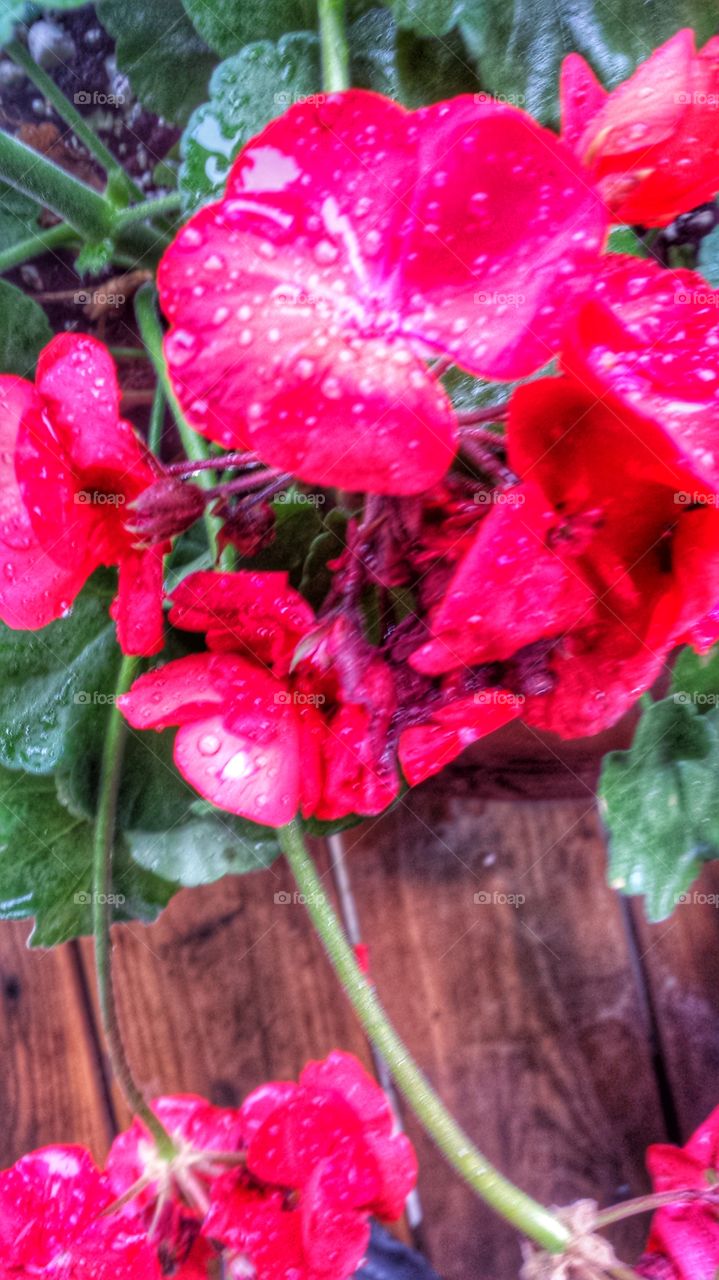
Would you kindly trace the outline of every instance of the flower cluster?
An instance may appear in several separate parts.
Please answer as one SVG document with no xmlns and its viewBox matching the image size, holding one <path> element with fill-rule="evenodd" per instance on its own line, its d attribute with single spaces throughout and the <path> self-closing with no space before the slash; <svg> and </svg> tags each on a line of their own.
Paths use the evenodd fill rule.
<svg viewBox="0 0 719 1280">
<path fill-rule="evenodd" d="M 409 785 L 438 771 L 470 743 L 514 719 L 569 737 L 593 734 L 616 721 L 656 679 L 676 644 L 706 650 L 719 636 L 719 314 L 718 297 L 698 273 L 605 249 L 612 219 L 661 227 L 719 190 L 719 47 L 715 39 L 697 53 L 692 31 L 681 31 L 609 95 L 575 54 L 563 65 L 561 137 L 512 106 L 466 96 L 411 112 L 373 93 L 350 91 L 295 105 L 240 151 L 221 200 L 196 212 L 166 251 L 158 276 L 169 377 L 190 426 L 226 451 L 216 467 L 224 480 L 208 492 L 188 483 L 192 467 L 151 458 L 119 415 L 117 382 L 109 355 L 94 339 L 63 334 L 42 354 L 35 384 L 0 377 L 1 540 L 0 616 L 13 627 L 37 628 L 64 612 L 97 564 L 119 565 L 118 638 L 125 652 L 150 655 L 163 648 L 162 559 L 170 543 L 209 505 L 240 565 L 193 572 L 171 595 L 168 623 L 187 635 L 186 654 L 142 676 L 120 705 L 135 728 L 176 728 L 175 757 L 180 771 L 210 802 L 258 822 L 280 827 L 296 814 L 327 820 L 380 813 Z M 275 537 L 276 498 L 290 486 L 345 522 L 321 568 L 329 585 L 308 604 L 297 576 L 242 567 Z M 458 372 L 495 383 L 521 382 L 490 408 L 459 410 Z"/>
<path fill-rule="evenodd" d="M 385 1095 L 353 1057 L 336 1051 L 323 1061 L 308 1063 L 297 1084 L 277 1081 L 258 1088 L 238 1109 L 218 1108 L 195 1096 L 162 1097 L 152 1107 L 174 1142 L 174 1155 L 164 1156 L 139 1119 L 114 1141 L 103 1172 L 80 1147 L 49 1147 L 26 1155 L 0 1175 L 0 1274 L 10 1277 L 56 1276 L 65 1280 L 160 1280 L 165 1276 L 194 1280 L 207 1275 L 211 1260 L 221 1255 L 233 1280 L 347 1280 L 362 1261 L 369 1239 L 369 1215 L 391 1220 L 399 1218 L 416 1176 L 416 1161 L 409 1140 L 394 1131 L 392 1115 Z"/>
</svg>

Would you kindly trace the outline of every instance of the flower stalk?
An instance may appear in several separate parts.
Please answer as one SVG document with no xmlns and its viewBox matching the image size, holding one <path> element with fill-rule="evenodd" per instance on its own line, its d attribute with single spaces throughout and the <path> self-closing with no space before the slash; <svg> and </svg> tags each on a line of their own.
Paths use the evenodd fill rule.
<svg viewBox="0 0 719 1280">
<path fill-rule="evenodd" d="M 160 1154 L 169 1160 L 175 1153 L 175 1146 L 169 1134 L 150 1108 L 134 1078 L 125 1050 L 116 1006 L 112 967 L 111 923 L 112 919 L 112 868 L 117 804 L 122 773 L 127 724 L 114 702 L 109 715 L 102 763 L 94 842 L 93 889 L 93 921 L 95 941 L 95 961 L 102 1023 L 113 1071 L 132 1110 L 144 1123 L 154 1139 Z M 140 670 L 141 658 L 124 657 L 120 668 L 115 697 L 127 692 Z"/>
<path fill-rule="evenodd" d="M 479 1196 L 500 1215 L 548 1252 L 561 1253 L 571 1243 L 571 1233 L 561 1219 L 523 1192 L 500 1173 L 473 1144 L 436 1094 L 386 1016 L 370 984 L 361 972 L 341 925 L 322 887 L 320 878 L 305 845 L 299 824 L 296 820 L 278 831 L 279 843 L 289 862 L 310 916 L 336 972 L 365 1032 L 386 1061 L 398 1087 L 416 1116 L 450 1163 Z"/>
<path fill-rule="evenodd" d="M 349 49 L 346 30 L 345 0 L 318 0 L 318 6 L 323 75 L 323 85 L 328 92 L 338 92 L 350 88 L 349 62 Z"/>
</svg>

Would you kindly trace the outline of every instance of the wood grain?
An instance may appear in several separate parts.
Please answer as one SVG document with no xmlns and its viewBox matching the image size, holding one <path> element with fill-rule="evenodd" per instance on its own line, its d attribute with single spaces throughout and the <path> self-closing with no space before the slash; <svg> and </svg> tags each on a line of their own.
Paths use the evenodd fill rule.
<svg viewBox="0 0 719 1280">
<path fill-rule="evenodd" d="M 388 818 L 345 837 L 351 873 L 378 986 L 391 1015 L 443 1098 L 492 1160 L 530 1192 L 548 1202 L 563 1203 L 588 1195 L 604 1203 L 641 1192 L 647 1186 L 642 1157 L 645 1144 L 664 1132 L 641 992 L 637 985 L 620 905 L 604 883 L 604 854 L 593 810 L 584 802 L 521 805 L 452 796 L 446 779 L 414 794 Z M 515 1235 L 490 1215 L 453 1176 L 411 1120 L 407 1123 L 420 1153 L 422 1197 L 432 1260 L 446 1280 L 516 1276 L 519 1257 Z M 617 1237 L 628 1258 L 640 1248 L 645 1225 L 634 1220 Z M 519 906 L 506 899 L 511 894 L 524 896 Z"/>
<path fill-rule="evenodd" d="M 0 927 L 0 1100 L 3 1122 L 0 1128 L 0 1168 L 10 1164 L 24 1152 L 49 1143 L 74 1141 L 87 1144 L 100 1158 L 111 1134 L 111 1119 L 106 1101 L 95 1043 L 72 945 L 49 951 L 28 951 L 24 944 L 31 927 L 24 923 L 3 923 Z"/>
</svg>

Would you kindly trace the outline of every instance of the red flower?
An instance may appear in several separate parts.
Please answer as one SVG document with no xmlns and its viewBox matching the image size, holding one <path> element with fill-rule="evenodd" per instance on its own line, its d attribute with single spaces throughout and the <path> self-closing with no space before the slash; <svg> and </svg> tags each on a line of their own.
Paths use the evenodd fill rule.
<svg viewBox="0 0 719 1280">
<path fill-rule="evenodd" d="M 524 698 L 499 687 L 484 687 L 463 696 L 449 696 L 443 699 L 427 719 L 404 730 L 399 739 L 399 757 L 403 774 L 410 786 L 414 786 L 440 771 L 473 743 L 493 732 L 521 714 Z M 456 681 L 452 676 L 444 682 L 448 692 Z"/>
<path fill-rule="evenodd" d="M 652 263 L 614 254 L 606 259 L 604 270 L 587 296 L 566 339 L 562 365 L 620 415 L 628 408 L 652 425 L 651 434 L 645 424 L 640 435 L 646 443 L 645 466 L 650 470 L 654 462 L 671 467 L 677 488 L 692 491 L 692 477 L 702 485 L 719 486 L 719 460 L 716 451 L 719 416 L 719 371 L 716 364 L 719 347 L 719 296 L 700 275 L 687 271 L 669 272 Z"/>
<path fill-rule="evenodd" d="M 4 500 L 0 517 L 0 618 L 12 628 L 35 630 L 66 613 L 90 574 L 100 565 L 119 565 L 119 588 L 114 607 L 120 645 L 126 653 L 152 654 L 162 647 L 162 557 L 166 546 L 139 547 L 125 524 L 126 508 L 156 477 L 130 425 L 119 417 L 119 392 L 113 361 L 103 345 L 87 335 L 63 334 L 53 339 L 40 356 L 35 386 L 15 376 L 0 376 L 0 482 Z"/>
<path fill-rule="evenodd" d="M 162 1280 L 162 1270 L 145 1234 L 125 1213 L 106 1214 L 115 1197 L 106 1178 L 99 1172 L 88 1152 L 79 1147 L 48 1147 L 25 1156 L 12 1167 L 0 1173 L 0 1267 L 3 1275 L 18 1277 L 55 1276 L 59 1280 Z"/>
<path fill-rule="evenodd" d="M 365 656 L 352 667 L 350 658 L 355 639 L 349 639 L 344 621 L 318 631 L 310 605 L 288 585 L 286 573 L 244 574 L 199 573 L 188 576 L 174 593 L 170 620 L 178 627 L 206 632 L 209 651 L 175 661 L 140 678 L 119 705 L 134 728 L 159 730 L 179 724 L 173 752 L 178 769 L 199 792 L 218 807 L 270 826 L 282 826 L 299 812 L 324 818 L 383 811 L 397 794 L 400 782 L 392 762 L 386 758 L 386 731 L 394 708 L 391 675 L 380 659 Z"/>
<path fill-rule="evenodd" d="M 717 1201 L 695 1199 L 666 1206 L 656 1212 L 652 1221 L 646 1253 L 638 1268 L 643 1275 L 654 1276 L 664 1275 L 674 1280 L 712 1280 L 719 1268 L 719 1217 L 717 1213 Z M 666 1144 L 655 1144 L 647 1150 L 647 1165 L 655 1192 L 692 1189 L 698 1192 L 709 1192 L 719 1184 L 719 1108 L 715 1108 L 682 1149 Z"/>
<path fill-rule="evenodd" d="M 625 410 L 622 415 L 565 379 L 542 379 L 517 390 L 512 401 L 508 426 L 509 460 L 515 472 L 528 478 L 481 522 L 474 543 L 459 566 L 444 599 L 430 619 L 433 638 L 411 656 L 413 667 L 430 674 L 495 662 L 505 663 L 503 683 L 527 695 L 521 713 L 528 722 L 569 737 L 592 733 L 614 722 L 655 679 L 673 645 L 697 639 L 695 632 L 719 598 L 719 521 L 714 492 L 705 486 L 692 506 L 677 501 L 677 477 L 670 457 L 660 458 L 653 429 Z M 532 680 L 523 688 L 522 670 L 528 663 Z"/>
<path fill-rule="evenodd" d="M 587 63 L 579 54 L 570 54 L 563 63 L 560 88 L 563 138 L 582 159 L 617 221 L 663 227 L 678 215 L 713 197 L 719 187 L 719 41 L 714 37 L 697 54 L 693 30 L 683 29 L 653 53 L 629 79 L 608 95 Z"/>
<path fill-rule="evenodd" d="M 593 267 L 605 232 L 605 212 L 574 157 L 551 134 L 518 109 L 464 97 L 411 112 L 376 94 L 353 91 L 328 97 L 319 105 L 296 105 L 245 146 L 233 166 L 223 201 L 198 211 L 167 250 L 158 274 L 162 305 L 172 327 L 164 345 L 173 384 L 192 426 L 227 447 L 250 447 L 269 463 L 310 482 L 380 493 L 408 494 L 424 490 L 445 473 L 456 448 L 455 416 L 447 395 L 425 362 L 445 355 L 474 374 L 507 380 L 537 370 L 556 349 L 572 279 Z"/>
<path fill-rule="evenodd" d="M 399 1217 L 416 1178 L 416 1158 L 407 1137 L 393 1132 L 393 1117 L 385 1095 L 353 1057 L 334 1051 L 325 1061 L 308 1063 L 297 1084 L 277 1083 L 264 1086 L 248 1098 L 242 1108 L 247 1138 L 247 1173 L 229 1175 L 215 1186 L 212 1207 L 205 1224 L 205 1234 L 247 1258 L 262 1280 L 346 1280 L 360 1264 L 369 1239 L 369 1214 L 391 1219 Z"/>
</svg>

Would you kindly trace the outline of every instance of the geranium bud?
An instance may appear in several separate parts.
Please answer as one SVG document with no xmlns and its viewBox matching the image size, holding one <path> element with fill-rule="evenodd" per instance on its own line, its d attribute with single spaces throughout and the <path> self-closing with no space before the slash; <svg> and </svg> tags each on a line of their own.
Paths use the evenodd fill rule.
<svg viewBox="0 0 719 1280">
<path fill-rule="evenodd" d="M 130 506 L 127 527 L 129 531 L 137 535 L 139 543 L 151 545 L 158 541 L 163 541 L 185 531 L 202 515 L 207 497 L 199 486 L 176 477 L 168 476 L 161 478 L 142 492 Z"/>
<path fill-rule="evenodd" d="M 227 513 L 218 535 L 220 549 L 230 544 L 243 556 L 253 556 L 273 537 L 275 524 L 275 512 L 270 502 L 253 502 L 237 503 L 234 510 Z"/>
</svg>

